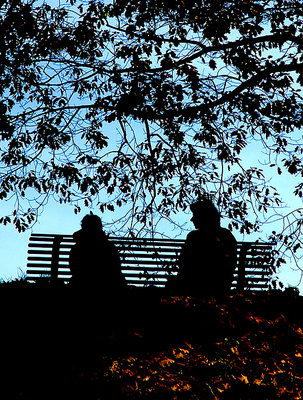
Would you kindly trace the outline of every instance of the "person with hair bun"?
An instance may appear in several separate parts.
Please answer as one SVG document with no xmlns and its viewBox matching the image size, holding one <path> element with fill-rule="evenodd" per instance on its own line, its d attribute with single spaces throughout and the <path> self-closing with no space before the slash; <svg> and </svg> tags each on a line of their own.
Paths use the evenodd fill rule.
<svg viewBox="0 0 303 400">
<path fill-rule="evenodd" d="M 220 213 L 209 198 L 194 202 L 190 207 L 193 214 L 191 219 L 196 229 L 188 234 L 179 259 L 179 269 L 177 277 L 169 282 L 167 286 L 169 289 L 185 293 L 199 295 L 212 295 L 216 296 L 226 293 L 230 290 L 236 265 L 236 258 L 237 244 L 236 240 L 230 231 L 220 226 Z"/>
</svg>

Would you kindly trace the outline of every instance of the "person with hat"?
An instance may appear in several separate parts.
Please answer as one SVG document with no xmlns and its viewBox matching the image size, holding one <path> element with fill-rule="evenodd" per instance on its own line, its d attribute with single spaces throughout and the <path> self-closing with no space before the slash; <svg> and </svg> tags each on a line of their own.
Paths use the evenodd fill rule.
<svg viewBox="0 0 303 400">
<path fill-rule="evenodd" d="M 236 265 L 236 259 L 237 243 L 232 233 L 227 229 L 220 226 L 220 213 L 209 198 L 195 202 L 190 207 L 193 214 L 191 219 L 196 229 L 188 234 L 179 259 L 179 270 L 176 279 L 168 283 L 167 288 L 188 294 L 203 295 L 220 295 L 226 293 L 230 290 Z"/>
</svg>

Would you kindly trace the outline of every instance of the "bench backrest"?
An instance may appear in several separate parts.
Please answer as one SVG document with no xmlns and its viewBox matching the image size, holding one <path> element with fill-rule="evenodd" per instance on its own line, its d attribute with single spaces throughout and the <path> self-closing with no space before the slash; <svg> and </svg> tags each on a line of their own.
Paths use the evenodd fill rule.
<svg viewBox="0 0 303 400">
<path fill-rule="evenodd" d="M 164 287 L 168 277 L 177 273 L 177 263 L 184 240 L 176 239 L 152 238 L 138 238 L 108 237 L 116 246 L 120 254 L 122 271 L 129 285 L 142 286 L 153 286 Z M 47 279 L 54 281 L 61 279 L 68 283 L 71 276 L 68 263 L 70 249 L 74 243 L 72 235 L 42 234 L 32 234 L 29 243 L 27 271 L 27 281 L 36 282 L 42 279 Z M 232 288 L 254 290 L 267 289 L 272 272 L 271 261 L 271 251 L 273 247 L 272 243 L 252 242 L 238 242 L 237 249 L 237 266 L 234 277 Z"/>
</svg>

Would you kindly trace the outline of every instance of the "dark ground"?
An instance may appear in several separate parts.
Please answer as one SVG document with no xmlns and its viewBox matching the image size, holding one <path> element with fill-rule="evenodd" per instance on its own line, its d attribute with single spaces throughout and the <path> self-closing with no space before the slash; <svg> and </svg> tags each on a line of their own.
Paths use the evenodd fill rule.
<svg viewBox="0 0 303 400">
<path fill-rule="evenodd" d="M 104 356 L 107 360 L 135 355 L 143 358 L 148 354 L 154 354 L 189 343 L 193 345 L 202 346 L 210 352 L 215 351 L 216 343 L 228 337 L 243 337 L 251 328 L 248 316 L 252 315 L 265 320 L 274 320 L 283 315 L 288 325 L 295 324 L 303 329 L 303 298 L 297 295 L 278 292 L 270 294 L 240 295 L 223 298 L 219 301 L 212 299 L 197 299 L 182 297 L 173 298 L 155 290 L 135 290 L 119 295 L 115 294 L 75 293 L 67 288 L 56 289 L 31 287 L 19 288 L 8 288 L 0 288 L 0 297 L 2 308 L 0 353 L 1 361 L 1 399 L 24 399 L 28 400 L 69 399 L 97 400 L 125 398 L 118 381 L 103 381 L 98 385 L 89 381 L 84 375 L 92 377 L 104 367 Z M 184 398 L 162 393 L 153 398 Z"/>
</svg>

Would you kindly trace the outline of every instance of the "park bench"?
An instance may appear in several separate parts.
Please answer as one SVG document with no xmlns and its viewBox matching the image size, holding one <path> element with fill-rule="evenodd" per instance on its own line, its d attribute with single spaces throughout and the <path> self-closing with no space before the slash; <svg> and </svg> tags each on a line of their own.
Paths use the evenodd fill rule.
<svg viewBox="0 0 303 400">
<path fill-rule="evenodd" d="M 177 274 L 177 263 L 184 240 L 178 239 L 154 238 L 140 238 L 108 237 L 118 249 L 121 260 L 122 270 L 128 285 L 142 287 L 164 287 L 168 277 Z M 33 233 L 30 237 L 29 242 L 28 259 L 26 276 L 29 282 L 36 282 L 43 281 L 68 283 L 71 277 L 68 262 L 70 249 L 74 243 L 72 235 L 44 234 L 37 234 Z M 273 244 L 260 242 L 237 242 L 237 264 L 232 289 L 243 290 L 260 290 L 268 289 L 273 268 L 271 264 Z"/>
</svg>

